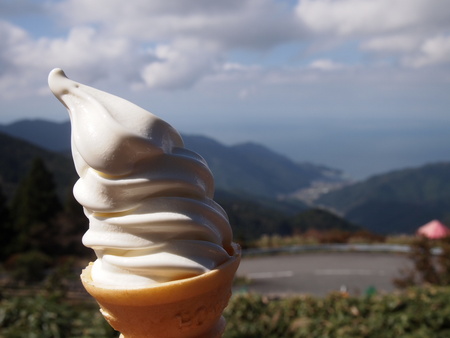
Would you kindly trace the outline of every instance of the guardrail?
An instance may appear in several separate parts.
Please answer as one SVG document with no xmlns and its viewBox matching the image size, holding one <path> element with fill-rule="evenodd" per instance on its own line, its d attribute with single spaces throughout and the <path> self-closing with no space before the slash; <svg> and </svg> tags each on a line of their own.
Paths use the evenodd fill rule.
<svg viewBox="0 0 450 338">
<path fill-rule="evenodd" d="M 381 252 L 404 253 L 409 253 L 411 249 L 410 245 L 390 244 L 312 244 L 310 245 L 299 245 L 276 248 L 255 248 L 243 250 L 243 256 L 264 255 L 287 253 L 296 253 L 320 251 L 359 252 Z M 434 255 L 439 255 L 442 251 L 440 247 L 436 247 L 431 250 Z"/>
</svg>

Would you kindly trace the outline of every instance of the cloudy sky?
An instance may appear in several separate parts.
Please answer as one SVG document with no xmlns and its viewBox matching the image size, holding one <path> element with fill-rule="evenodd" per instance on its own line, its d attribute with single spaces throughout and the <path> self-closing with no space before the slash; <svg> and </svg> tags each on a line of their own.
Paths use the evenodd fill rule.
<svg viewBox="0 0 450 338">
<path fill-rule="evenodd" d="M 352 177 L 358 178 L 399 168 L 417 166 L 431 161 L 450 160 L 450 2 L 446 0 L 195 0 L 128 0 L 47 0 L 0 0 L 0 124 L 6 124 L 25 118 L 43 118 L 60 122 L 69 119 L 64 109 L 47 88 L 47 74 L 53 68 L 62 67 L 70 78 L 129 99 L 165 119 L 183 133 L 208 135 L 227 145 L 250 141 L 263 144 L 298 161 L 307 161 L 342 169 Z"/>
</svg>

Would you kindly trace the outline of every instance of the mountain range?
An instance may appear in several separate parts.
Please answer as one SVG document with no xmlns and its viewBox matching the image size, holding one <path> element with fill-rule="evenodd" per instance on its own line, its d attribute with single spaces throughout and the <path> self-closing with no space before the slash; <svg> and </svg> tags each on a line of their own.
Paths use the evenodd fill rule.
<svg viewBox="0 0 450 338">
<path fill-rule="evenodd" d="M 312 207 L 318 207 L 330 210 L 351 222 L 376 233 L 386 234 L 403 233 L 413 233 L 419 226 L 433 219 L 438 219 L 450 225 L 450 162 L 435 163 L 416 168 L 400 170 L 377 175 L 363 181 L 352 183 L 346 181 L 343 174 L 338 170 L 310 163 L 297 163 L 259 144 L 249 143 L 227 146 L 205 136 L 183 135 L 186 146 L 202 155 L 208 163 L 214 175 L 219 196 L 231 205 L 233 200 L 244 199 L 260 205 L 261 211 L 275 209 L 285 214 L 294 214 Z M 3 187 L 7 194 L 12 192 L 14 187 L 25 173 L 34 157 L 40 156 L 54 174 L 62 195 L 66 193 L 67 187 L 71 187 L 76 178 L 69 152 L 70 144 L 70 122 L 58 123 L 40 120 L 27 120 L 8 125 L 0 125 L 0 176 Z M 306 204 L 287 196 L 302 196 L 300 192 L 304 192 L 315 187 L 316 191 Z M 330 186 L 335 188 L 331 191 L 327 191 Z M 258 222 L 264 222 L 263 216 Z"/>
<path fill-rule="evenodd" d="M 215 177 L 216 188 L 227 191 L 237 192 L 253 196 L 273 197 L 288 194 L 307 187 L 314 181 L 335 182 L 344 181 L 342 173 L 338 170 L 308 163 L 296 163 L 286 157 L 280 155 L 261 145 L 253 143 L 246 143 L 233 146 L 226 146 L 208 137 L 191 135 L 182 135 L 186 147 L 199 153 L 208 163 Z M 66 154 L 70 153 L 70 122 L 57 123 L 43 120 L 23 120 L 7 125 L 0 125 L 0 131 L 16 138 L 22 139 L 49 151 Z"/>
<path fill-rule="evenodd" d="M 324 217 L 322 212 L 308 214 L 308 222 L 296 216 L 310 208 L 299 200 L 285 198 L 281 200 L 276 197 L 309 185 L 312 180 L 340 180 L 340 171 L 310 164 L 298 164 L 257 144 L 250 143 L 233 146 L 225 146 L 212 139 L 201 136 L 183 135 L 186 146 L 202 155 L 209 164 L 215 176 L 216 188 L 215 200 L 219 202 L 228 213 L 235 237 L 243 244 L 258 238 L 263 234 L 278 234 L 287 235 L 301 231 L 305 231 L 311 227 L 323 230 L 330 229 L 340 229 L 346 231 L 354 231 L 360 228 L 337 217 Z M 7 198 L 13 197 L 17 187 L 28 172 L 34 159 L 38 157 L 42 159 L 46 166 L 52 173 L 57 185 L 57 191 L 62 201 L 70 201 L 70 192 L 77 178 L 69 151 L 70 127 L 69 123 L 55 123 L 44 121 L 23 121 L 10 126 L 1 126 L 0 137 L 0 185 Z"/>
<path fill-rule="evenodd" d="M 55 122 L 39 119 L 30 120 L 22 120 L 6 125 L 0 125 L 0 132 L 27 141 L 44 149 L 55 152 L 65 152 L 70 150 L 70 134 L 71 130 L 70 121 L 60 122 Z"/>
<path fill-rule="evenodd" d="M 417 168 L 404 169 L 374 176 L 364 181 L 353 184 L 320 196 L 314 203 L 333 209 L 348 220 L 357 224 L 363 225 L 366 229 L 383 234 L 402 233 L 413 233 L 423 224 L 434 219 L 438 219 L 450 225 L 450 162 L 428 164 Z"/>
</svg>

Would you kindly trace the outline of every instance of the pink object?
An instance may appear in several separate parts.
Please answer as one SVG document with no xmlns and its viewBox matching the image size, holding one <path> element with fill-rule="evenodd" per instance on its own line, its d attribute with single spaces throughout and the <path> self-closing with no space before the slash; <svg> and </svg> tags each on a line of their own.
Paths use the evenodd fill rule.
<svg viewBox="0 0 450 338">
<path fill-rule="evenodd" d="M 420 235 L 424 236 L 431 239 L 439 239 L 450 235 L 450 229 L 444 225 L 444 224 L 437 220 L 434 220 L 422 226 L 417 230 L 417 234 Z"/>
</svg>

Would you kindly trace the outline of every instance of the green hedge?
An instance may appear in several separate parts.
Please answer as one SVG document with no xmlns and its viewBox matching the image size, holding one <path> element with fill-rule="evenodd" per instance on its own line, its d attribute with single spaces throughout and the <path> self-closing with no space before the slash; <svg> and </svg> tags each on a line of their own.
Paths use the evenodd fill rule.
<svg viewBox="0 0 450 338">
<path fill-rule="evenodd" d="M 0 300 L 0 338 L 52 338 L 75 337 L 117 337 L 118 335 L 105 321 L 99 311 L 98 306 L 94 301 L 85 302 L 69 302 L 63 298 L 55 297 L 42 292 L 35 295 L 7 297 Z"/>
<path fill-rule="evenodd" d="M 446 287 L 427 287 L 423 288 L 413 288 L 399 294 L 377 295 L 369 297 L 349 297 L 344 294 L 335 293 L 323 298 L 317 298 L 306 296 L 281 299 L 271 299 L 263 296 L 247 294 L 238 295 L 233 298 L 225 312 L 226 319 L 228 323 L 225 338 L 236 337 L 378 337 L 450 337 L 450 289 Z"/>
<path fill-rule="evenodd" d="M 224 314 L 228 323 L 224 338 L 237 337 L 373 337 L 450 337 L 450 288 L 446 287 L 411 288 L 399 294 L 378 295 L 363 297 L 350 297 L 337 293 L 321 298 L 302 296 L 275 299 L 253 294 L 235 294 Z M 93 301 L 73 302 L 43 292 L 33 296 L 21 296 L 7 297 L 4 293 L 0 303 L 0 337 L 10 338 L 21 337 L 97 337 L 115 337 L 119 335 L 109 327 L 98 311 L 98 307 Z"/>
</svg>

